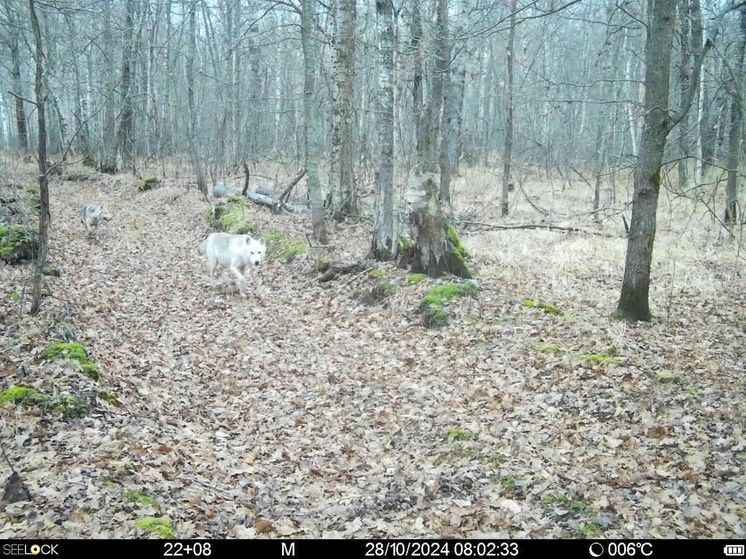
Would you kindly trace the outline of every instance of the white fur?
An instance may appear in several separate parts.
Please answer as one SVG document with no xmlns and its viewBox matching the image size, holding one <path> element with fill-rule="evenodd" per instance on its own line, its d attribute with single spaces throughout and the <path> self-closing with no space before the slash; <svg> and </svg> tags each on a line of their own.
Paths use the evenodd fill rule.
<svg viewBox="0 0 746 559">
<path fill-rule="evenodd" d="M 258 267 L 266 256 L 266 244 L 264 239 L 255 239 L 249 235 L 234 235 L 226 233 L 213 233 L 199 246 L 199 253 L 207 256 L 209 277 L 212 284 L 219 275 L 219 266 L 231 271 L 237 279 L 241 295 L 245 297 L 246 284 L 247 280 L 244 274 L 247 267 Z"/>
<path fill-rule="evenodd" d="M 87 204 L 82 207 L 82 222 L 85 227 L 88 234 L 97 233 L 98 226 L 101 221 L 107 221 L 111 220 L 111 215 L 105 205 L 101 204 Z"/>
</svg>

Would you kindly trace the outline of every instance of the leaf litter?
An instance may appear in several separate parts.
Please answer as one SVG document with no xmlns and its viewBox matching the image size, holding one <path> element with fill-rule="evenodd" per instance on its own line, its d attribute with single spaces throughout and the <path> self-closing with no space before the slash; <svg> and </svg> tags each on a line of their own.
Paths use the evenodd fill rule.
<svg viewBox="0 0 746 559">
<path fill-rule="evenodd" d="M 449 325 L 437 331 L 423 328 L 416 308 L 433 280 L 411 283 L 405 272 L 391 267 L 387 278 L 400 286 L 385 305 L 361 305 L 351 285 L 373 280 L 367 276 L 319 284 L 313 265 L 322 252 L 310 251 L 287 264 L 274 257 L 249 275 L 250 297 L 243 299 L 228 285 L 210 287 L 196 247 L 209 230 L 204 220 L 205 201 L 177 181 L 165 179 L 163 188 L 138 194 L 124 184 L 99 181 L 53 185 L 50 258 L 62 277 L 47 279 L 52 293 L 39 316 L 29 317 L 13 293 L 22 293 L 29 266 L 1 266 L 2 389 L 21 384 L 53 395 L 88 395 L 91 413 L 74 420 L 22 403 L 0 406 L 3 448 L 30 492 L 31 500 L 3 503 L 0 538 L 159 537 L 158 531 L 141 530 L 147 524 L 170 526 L 177 537 L 582 537 L 589 524 L 609 538 L 686 537 L 745 537 L 744 347 L 746 326 L 744 281 L 734 274 L 713 274 L 731 260 L 727 250 L 690 257 L 688 275 L 680 277 L 672 317 L 645 325 L 625 325 L 607 320 L 618 292 L 624 246 L 619 240 L 566 237 L 541 231 L 521 232 L 524 245 L 502 232 L 464 235 L 481 291 L 451 304 Z M 97 384 L 73 365 L 39 358 L 61 318 L 70 323 L 103 375 Z M 334 259 L 358 260 L 368 245 L 366 228 L 330 224 Z M 259 207 L 247 209 L 257 230 L 305 238 L 309 224 L 300 216 L 274 216 Z M 105 199 L 115 219 L 101 227 L 99 242 L 86 238 L 77 216 L 79 206 L 92 199 Z M 667 308 L 670 293 L 663 268 L 654 270 L 653 306 Z M 520 304 L 527 298 L 549 302 L 564 312 L 560 317 Z M 614 360 L 584 361 L 577 356 L 607 352 L 614 347 Z M 672 382 L 660 382 L 660 371 L 672 372 Z M 151 498 L 132 502 L 133 493 Z M 95 397 L 104 390 L 114 398 Z"/>
</svg>

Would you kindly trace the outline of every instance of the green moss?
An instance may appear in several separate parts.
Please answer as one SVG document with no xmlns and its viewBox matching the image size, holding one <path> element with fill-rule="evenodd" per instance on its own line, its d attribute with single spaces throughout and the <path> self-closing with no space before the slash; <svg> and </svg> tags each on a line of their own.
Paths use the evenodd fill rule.
<svg viewBox="0 0 746 559">
<path fill-rule="evenodd" d="M 284 262 L 289 262 L 293 260 L 298 256 L 306 252 L 309 247 L 307 242 L 302 241 L 288 240 L 280 245 L 278 252 L 278 257 Z"/>
<path fill-rule="evenodd" d="M 52 342 L 42 353 L 42 358 L 49 360 L 68 359 L 79 361 L 86 361 L 89 359 L 87 350 L 82 344 L 75 342 Z"/>
<path fill-rule="evenodd" d="M 562 355 L 562 349 L 558 345 L 554 344 L 538 344 L 537 349 L 542 353 L 551 354 L 549 355 L 558 356 Z"/>
<path fill-rule="evenodd" d="M 455 253 L 461 260 L 465 260 L 469 258 L 468 252 L 466 250 L 463 246 L 454 227 L 451 225 L 446 225 L 446 236 L 448 240 L 451 244 Z"/>
<path fill-rule="evenodd" d="M 409 275 L 409 281 L 412 283 L 416 284 L 421 282 L 425 280 L 428 276 L 425 274 L 418 273 L 414 273 Z"/>
<path fill-rule="evenodd" d="M 379 269 L 372 269 L 369 275 L 374 278 L 382 278 L 386 277 L 390 274 L 387 270 Z"/>
<path fill-rule="evenodd" d="M 356 295 L 364 305 L 373 305 L 378 303 L 394 294 L 396 291 L 396 286 L 390 283 L 383 282 L 377 284 L 371 289 Z"/>
<path fill-rule="evenodd" d="M 617 365 L 619 364 L 619 360 L 612 356 L 602 352 L 598 353 L 583 354 L 578 356 L 578 359 L 582 361 L 597 363 L 602 364 L 608 364 Z"/>
<path fill-rule="evenodd" d="M 474 435 L 471 431 L 457 428 L 453 428 L 448 430 L 446 434 L 446 438 L 455 441 L 469 441 L 474 439 Z"/>
<path fill-rule="evenodd" d="M 107 391 L 103 390 L 99 390 L 97 393 L 97 397 L 106 402 L 113 404 L 118 402 L 117 397 L 113 394 Z"/>
<path fill-rule="evenodd" d="M 680 381 L 672 372 L 668 371 L 659 371 L 656 376 L 657 376 L 657 380 L 661 383 L 676 383 Z"/>
<path fill-rule="evenodd" d="M 219 230 L 233 234 L 247 234 L 256 235 L 257 231 L 247 220 L 245 211 L 246 207 L 246 201 L 242 198 L 231 198 L 224 203 L 208 208 L 205 213 L 205 218 L 212 227 Z"/>
<path fill-rule="evenodd" d="M 37 235 L 31 232 L 24 227 L 13 225 L 0 224 L 0 259 L 9 263 L 32 260 L 38 248 L 38 239 Z"/>
<path fill-rule="evenodd" d="M 227 209 L 222 213 L 218 219 L 218 223 L 219 229 L 232 234 L 256 234 L 255 228 L 250 224 L 246 218 L 245 212 L 246 204 L 244 200 L 240 198 L 230 199 L 225 205 Z"/>
<path fill-rule="evenodd" d="M 65 419 L 73 419 L 82 417 L 90 412 L 90 406 L 81 400 L 73 396 L 66 396 L 54 402 L 49 408 L 52 412 L 60 413 Z"/>
<path fill-rule="evenodd" d="M 438 328 L 444 326 L 448 323 L 448 315 L 443 307 L 435 305 L 424 306 L 422 313 L 422 321 L 424 326 L 428 328 Z"/>
<path fill-rule="evenodd" d="M 42 353 L 42 359 L 52 360 L 69 359 L 77 362 L 80 366 L 83 373 L 94 380 L 100 380 L 100 374 L 98 365 L 89 359 L 87 350 L 82 344 L 75 342 L 52 342 Z"/>
<path fill-rule="evenodd" d="M 153 506 L 159 508 L 160 506 L 157 501 L 153 498 L 147 495 L 133 491 L 125 493 L 124 497 L 127 501 L 139 504 L 144 504 Z"/>
<path fill-rule="evenodd" d="M 542 504 L 545 510 L 549 511 L 558 508 L 566 510 L 574 515 L 586 514 L 590 511 L 586 504 L 580 501 L 575 501 L 567 497 L 560 495 L 551 494 L 542 498 Z"/>
<path fill-rule="evenodd" d="M 527 298 L 522 301 L 522 305 L 528 308 L 538 308 L 546 312 L 546 313 L 560 316 L 564 313 L 556 306 L 546 302 L 532 300 L 534 299 Z"/>
<path fill-rule="evenodd" d="M 412 244 L 411 241 L 405 238 L 399 238 L 397 241 L 397 254 L 401 254 L 406 252 L 412 248 Z"/>
<path fill-rule="evenodd" d="M 158 187 L 160 183 L 160 180 L 156 178 L 148 178 L 137 182 L 135 185 L 137 191 L 142 192 L 152 190 Z"/>
<path fill-rule="evenodd" d="M 19 403 L 32 404 L 42 404 L 47 401 L 47 397 L 42 393 L 33 388 L 24 386 L 16 386 L 14 385 L 5 390 L 0 391 L 0 405 L 10 402 L 17 404 Z"/>
<path fill-rule="evenodd" d="M 445 309 L 445 305 L 452 300 L 458 297 L 464 297 L 473 295 L 479 292 L 479 288 L 473 281 L 466 281 L 456 284 L 449 284 L 437 286 L 429 290 L 422 300 L 420 307 L 422 313 L 423 323 L 427 328 L 440 327 L 444 325 L 448 322 L 448 315 Z"/>
<path fill-rule="evenodd" d="M 41 211 L 41 198 L 39 192 L 34 191 L 29 196 L 26 200 L 26 206 L 30 209 L 31 213 L 38 216 Z"/>
<path fill-rule="evenodd" d="M 518 486 L 516 480 L 513 476 L 503 476 L 500 480 L 500 484 L 505 491 L 510 493 L 514 493 Z"/>
<path fill-rule="evenodd" d="M 267 244 L 270 245 L 275 243 L 279 243 L 281 241 L 285 238 L 285 235 L 277 233 L 268 233 L 264 235 L 263 236 Z"/>
<path fill-rule="evenodd" d="M 175 538 L 175 533 L 173 529 L 172 521 L 168 518 L 162 517 L 158 518 L 154 517 L 146 517 L 135 520 L 135 522 L 137 527 L 144 532 L 149 533 L 154 533 L 165 538 Z"/>
<path fill-rule="evenodd" d="M 602 530 L 598 524 L 594 522 L 589 522 L 587 523 L 581 523 L 575 531 L 577 536 L 581 538 L 586 538 L 592 536 L 601 532 Z"/>
</svg>

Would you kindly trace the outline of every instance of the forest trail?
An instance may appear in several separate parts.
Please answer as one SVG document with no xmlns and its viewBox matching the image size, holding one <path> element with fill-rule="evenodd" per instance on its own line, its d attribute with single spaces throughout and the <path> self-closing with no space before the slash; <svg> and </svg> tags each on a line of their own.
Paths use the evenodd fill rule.
<svg viewBox="0 0 746 559">
<path fill-rule="evenodd" d="M 32 516 L 19 502 L 0 526 L 1 537 L 143 537 L 134 521 L 149 516 L 170 518 L 176 537 L 540 537 L 581 536 L 603 531 L 604 537 L 744 537 L 742 398 L 742 362 L 743 332 L 734 329 L 722 347 L 712 347 L 724 324 L 738 325 L 739 315 L 727 310 L 735 291 L 709 303 L 716 323 L 695 315 L 691 323 L 634 327 L 620 335 L 619 356 L 602 364 L 577 359 L 577 355 L 599 352 L 617 335 L 605 318 L 609 309 L 587 304 L 578 275 L 583 265 L 561 273 L 549 292 L 566 312 L 564 319 L 519 304 L 547 278 L 516 275 L 515 269 L 478 256 L 480 295 L 454 304 L 452 324 L 438 331 L 422 328 L 416 306 L 428 286 L 410 283 L 405 272 L 384 267 L 399 290 L 386 304 L 364 306 L 353 293 L 371 281 L 366 275 L 321 285 L 310 271 L 312 255 L 287 264 L 271 258 L 250 274 L 249 297 L 208 285 L 204 260 L 195 249 L 209 231 L 203 216 L 207 203 L 177 184 L 140 194 L 127 185 L 89 181 L 52 185 L 51 262 L 62 273 L 38 323 L 64 313 L 102 371 L 101 385 L 118 398 L 120 405 L 101 404 L 90 416 L 70 422 L 23 414 L 21 405 L 6 421 L 15 417 L 13 459 L 36 499 Z M 36 360 L 28 384 L 50 387 L 82 376 L 69 367 Z M 100 241 L 87 239 L 79 215 L 81 204 L 106 202 L 114 218 L 100 227 Z M 271 216 L 265 209 L 248 207 L 260 231 L 304 233 L 303 218 Z M 364 228 L 332 231 L 358 258 L 366 242 Z M 655 371 L 674 366 L 677 383 L 662 383 Z M 6 266 L 2 277 L 17 287 L 23 274 Z M 536 236 L 565 246 L 579 241 L 539 232 Z M 132 492 L 150 496 L 158 505 L 130 500 Z M 603 264 L 593 271 L 605 285 Z M 599 299 L 613 297 L 615 283 Z M 14 349 L 15 363 L 26 359 Z"/>
</svg>

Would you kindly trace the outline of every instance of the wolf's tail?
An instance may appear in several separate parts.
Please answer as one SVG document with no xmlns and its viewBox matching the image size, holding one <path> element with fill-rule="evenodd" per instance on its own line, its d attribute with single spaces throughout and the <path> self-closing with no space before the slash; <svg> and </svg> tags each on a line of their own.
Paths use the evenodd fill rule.
<svg viewBox="0 0 746 559">
<path fill-rule="evenodd" d="M 201 255 L 205 255 L 206 253 L 207 242 L 205 239 L 200 245 L 198 249 L 198 253 Z"/>
</svg>

